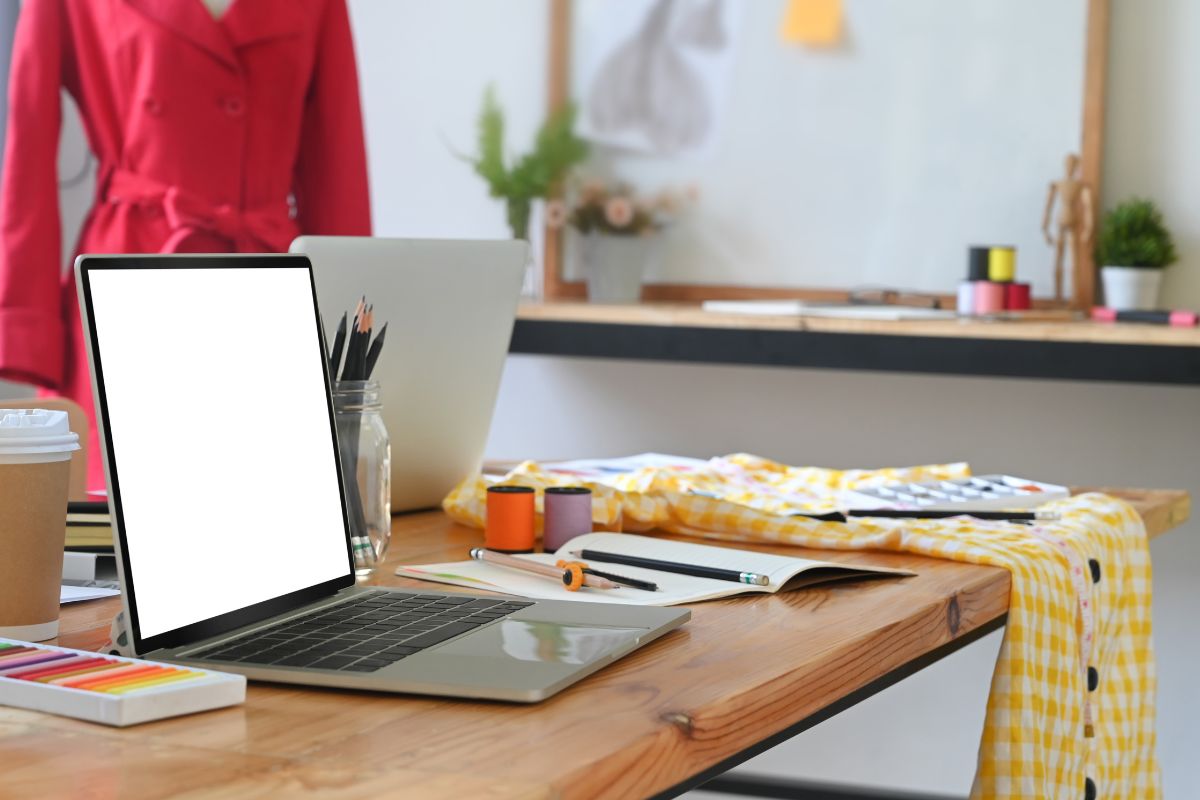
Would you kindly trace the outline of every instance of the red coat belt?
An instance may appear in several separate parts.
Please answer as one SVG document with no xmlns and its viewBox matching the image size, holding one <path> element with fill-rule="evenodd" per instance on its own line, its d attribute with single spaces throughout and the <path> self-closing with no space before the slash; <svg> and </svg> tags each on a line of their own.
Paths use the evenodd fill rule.
<svg viewBox="0 0 1200 800">
<path fill-rule="evenodd" d="M 286 252 L 297 231 L 289 203 L 285 201 L 275 205 L 243 210 L 228 204 L 216 204 L 193 193 L 117 167 L 111 172 L 103 196 L 109 203 L 131 203 L 141 205 L 160 205 L 171 232 L 159 252 L 164 253 L 184 252 L 188 240 L 204 234 L 216 235 L 235 244 L 234 250 L 259 250 L 267 252 Z"/>
</svg>

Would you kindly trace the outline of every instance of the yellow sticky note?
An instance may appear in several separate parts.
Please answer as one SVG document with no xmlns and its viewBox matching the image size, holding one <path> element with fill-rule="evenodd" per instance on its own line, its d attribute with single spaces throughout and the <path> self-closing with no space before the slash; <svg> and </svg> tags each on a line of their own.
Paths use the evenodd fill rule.
<svg viewBox="0 0 1200 800">
<path fill-rule="evenodd" d="M 841 36 L 843 20 L 842 0 L 789 0 L 780 31 L 781 37 L 785 42 L 813 46 L 830 46 L 839 42 Z"/>
</svg>

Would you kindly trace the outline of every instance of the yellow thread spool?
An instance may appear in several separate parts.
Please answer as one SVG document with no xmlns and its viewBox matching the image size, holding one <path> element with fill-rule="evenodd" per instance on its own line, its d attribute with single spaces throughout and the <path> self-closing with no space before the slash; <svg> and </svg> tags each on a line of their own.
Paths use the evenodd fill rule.
<svg viewBox="0 0 1200 800">
<path fill-rule="evenodd" d="M 1015 280 L 1015 272 L 1016 252 L 1014 247 L 992 247 L 988 254 L 988 280 L 995 282 L 1009 282 Z"/>
</svg>

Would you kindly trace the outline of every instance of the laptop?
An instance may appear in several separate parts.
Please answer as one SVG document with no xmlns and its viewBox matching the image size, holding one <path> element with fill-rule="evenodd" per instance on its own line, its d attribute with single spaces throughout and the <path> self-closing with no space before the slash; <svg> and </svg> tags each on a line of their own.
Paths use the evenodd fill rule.
<svg viewBox="0 0 1200 800">
<path fill-rule="evenodd" d="M 328 376 L 311 265 L 303 255 L 262 256 L 80 256 L 75 267 L 93 377 L 127 629 L 134 652 L 149 659 L 214 668 L 266 681 L 523 702 L 539 701 L 689 620 L 690 612 L 680 609 L 450 594 L 432 591 L 356 586 Z"/>
<path fill-rule="evenodd" d="M 435 507 L 465 478 L 479 472 L 507 353 L 529 250 L 524 241 L 419 240 L 360 237 L 305 237 L 294 240 L 290 251 L 306 254 L 312 263 L 327 339 L 331 341 L 343 311 L 352 311 L 363 294 L 373 304 L 377 329 L 385 320 L 388 325 L 386 344 L 372 377 L 379 382 L 384 422 L 391 441 L 391 508 L 393 512 Z"/>
</svg>

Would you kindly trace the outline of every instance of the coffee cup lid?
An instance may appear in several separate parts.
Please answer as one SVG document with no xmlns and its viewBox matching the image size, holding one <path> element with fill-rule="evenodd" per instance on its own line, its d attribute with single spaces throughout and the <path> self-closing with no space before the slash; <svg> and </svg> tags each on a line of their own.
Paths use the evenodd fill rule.
<svg viewBox="0 0 1200 800">
<path fill-rule="evenodd" d="M 69 453 L 79 449 L 78 435 L 70 430 L 68 416 L 65 411 L 37 409 L 0 409 L 0 462 L 54 460 L 69 457 Z"/>
</svg>

